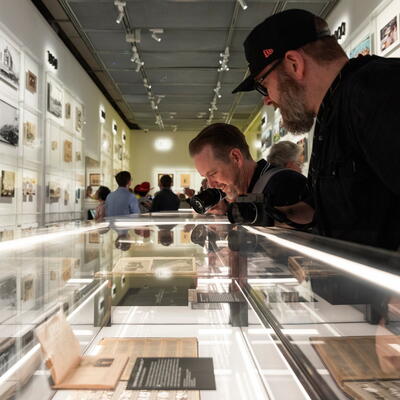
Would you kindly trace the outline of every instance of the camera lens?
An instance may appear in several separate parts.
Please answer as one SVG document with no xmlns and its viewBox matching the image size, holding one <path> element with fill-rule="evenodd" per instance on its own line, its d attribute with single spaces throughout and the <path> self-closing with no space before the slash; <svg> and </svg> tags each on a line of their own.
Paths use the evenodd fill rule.
<svg viewBox="0 0 400 400">
<path fill-rule="evenodd" d="M 203 214 L 209 209 L 215 205 L 227 195 L 219 189 L 210 188 L 205 190 L 199 194 L 192 197 L 190 201 L 191 206 L 198 214 Z"/>
<path fill-rule="evenodd" d="M 256 222 L 258 215 L 258 211 L 257 207 L 254 203 L 248 202 L 250 203 L 231 203 L 228 208 L 228 213 L 227 211 L 228 218 L 231 223 L 240 224 L 253 224 Z"/>
</svg>

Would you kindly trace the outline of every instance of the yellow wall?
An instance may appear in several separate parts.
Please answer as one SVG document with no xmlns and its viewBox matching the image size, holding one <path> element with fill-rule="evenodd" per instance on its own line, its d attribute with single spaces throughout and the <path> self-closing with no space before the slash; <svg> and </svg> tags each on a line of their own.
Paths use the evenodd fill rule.
<svg viewBox="0 0 400 400">
<path fill-rule="evenodd" d="M 261 139 L 256 137 L 261 133 L 261 113 L 260 111 L 249 125 L 244 131 L 245 137 L 250 149 L 250 152 L 254 160 L 260 159 L 260 153 L 259 140 Z"/>
<path fill-rule="evenodd" d="M 152 133 L 146 133 L 131 131 L 130 154 L 130 160 L 131 172 L 134 184 L 146 181 L 151 182 L 152 186 L 157 186 L 157 182 L 152 182 L 153 178 L 153 170 L 156 168 L 160 169 L 164 168 L 168 170 L 176 168 L 183 169 L 194 169 L 194 165 L 188 153 L 188 145 L 191 139 L 195 137 L 198 133 L 186 133 L 180 132 L 170 133 L 166 132 Z M 157 138 L 170 138 L 173 142 L 173 146 L 171 150 L 166 152 L 162 152 L 155 150 L 154 143 Z"/>
</svg>

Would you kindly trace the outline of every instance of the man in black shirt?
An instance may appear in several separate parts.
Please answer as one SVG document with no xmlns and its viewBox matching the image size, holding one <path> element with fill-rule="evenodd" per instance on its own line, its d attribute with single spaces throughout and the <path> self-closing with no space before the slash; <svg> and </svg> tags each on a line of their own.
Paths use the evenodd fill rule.
<svg viewBox="0 0 400 400">
<path fill-rule="evenodd" d="M 154 198 L 152 202 L 151 212 L 164 211 L 173 211 L 178 210 L 180 201 L 177 195 L 171 191 L 172 182 L 172 178 L 168 175 L 163 175 L 160 179 L 159 185 L 160 187 L 160 191 L 156 193 Z"/>
<path fill-rule="evenodd" d="M 196 168 L 201 175 L 207 178 L 209 188 L 219 188 L 226 193 L 228 201 L 234 201 L 238 195 L 246 194 L 252 192 L 260 176 L 277 167 L 272 165 L 265 160 L 255 162 L 251 156 L 243 133 L 233 125 L 222 123 L 218 123 L 207 126 L 189 143 L 189 151 L 194 161 Z M 269 206 L 275 207 L 282 212 L 293 222 L 300 224 L 309 224 L 313 217 L 313 209 L 302 200 L 310 196 L 306 178 L 298 172 L 284 168 L 272 176 L 262 191 Z"/>
<path fill-rule="evenodd" d="M 265 104 L 280 108 L 284 125 L 291 133 L 309 132 L 316 118 L 309 178 L 314 197 L 309 202 L 315 206 L 315 231 L 322 235 L 394 250 L 400 246 L 400 136 L 398 132 L 400 125 L 400 113 L 398 107 L 398 95 L 400 91 L 400 59 L 386 59 L 374 56 L 363 56 L 350 60 L 331 34 L 325 21 L 304 10 L 287 10 L 270 17 L 253 29 L 243 44 L 251 75 L 237 87 L 233 92 L 256 90 L 263 94 Z"/>
</svg>

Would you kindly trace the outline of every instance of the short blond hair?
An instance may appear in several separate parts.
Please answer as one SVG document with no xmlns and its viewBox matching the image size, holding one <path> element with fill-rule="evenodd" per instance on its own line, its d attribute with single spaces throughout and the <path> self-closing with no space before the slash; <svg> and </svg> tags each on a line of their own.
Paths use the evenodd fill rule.
<svg viewBox="0 0 400 400">
<path fill-rule="evenodd" d="M 270 150 L 269 154 L 267 158 L 268 162 L 275 166 L 285 167 L 287 163 L 291 161 L 295 161 L 302 152 L 302 148 L 294 142 L 288 141 L 280 141 L 272 146 Z"/>
</svg>

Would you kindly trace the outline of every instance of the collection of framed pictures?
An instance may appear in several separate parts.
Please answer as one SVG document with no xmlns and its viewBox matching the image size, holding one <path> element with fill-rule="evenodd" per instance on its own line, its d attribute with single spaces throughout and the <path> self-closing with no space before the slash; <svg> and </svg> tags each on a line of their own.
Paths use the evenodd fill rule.
<svg viewBox="0 0 400 400">
<path fill-rule="evenodd" d="M 45 205 L 45 213 L 71 213 L 71 218 L 79 217 L 82 208 L 81 201 L 83 197 L 84 179 L 78 181 L 77 176 L 84 176 L 82 139 L 83 119 L 83 105 L 63 85 L 58 79 L 49 72 L 45 74 L 41 65 L 32 57 L 19 48 L 10 35 L 0 30 L 0 186 L 0 203 L 1 227 L 15 226 L 17 222 L 27 226 L 37 226 L 42 207 L 37 198 L 43 198 Z M 40 97 L 43 92 L 46 99 L 45 110 L 41 109 Z M 46 179 L 42 182 L 43 171 Z M 63 215 L 60 219 L 69 219 Z"/>
</svg>

